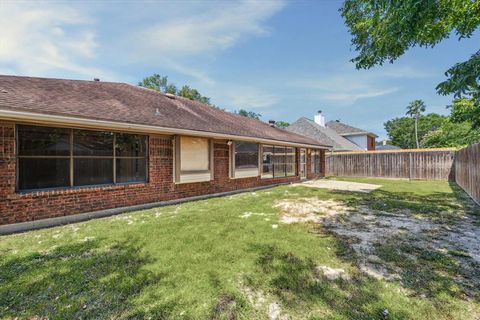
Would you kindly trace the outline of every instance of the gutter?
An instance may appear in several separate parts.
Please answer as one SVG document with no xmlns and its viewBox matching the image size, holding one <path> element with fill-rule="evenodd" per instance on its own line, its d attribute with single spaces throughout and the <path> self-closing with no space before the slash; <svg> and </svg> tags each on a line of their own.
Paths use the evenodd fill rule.
<svg viewBox="0 0 480 320">
<path fill-rule="evenodd" d="M 170 135 L 174 134 L 192 136 L 196 136 L 219 139 L 236 140 L 248 141 L 288 146 L 313 148 L 318 149 L 329 149 L 329 146 L 323 145 L 319 145 L 291 142 L 281 140 L 258 138 L 246 136 L 226 134 L 188 129 L 181 129 L 147 125 L 126 123 L 120 122 L 82 118 L 67 116 L 53 115 L 21 111 L 3 110 L 0 109 L 0 120 L 18 121 L 22 121 L 35 124 L 43 124 L 58 125 L 77 126 L 82 128 L 109 129 L 142 133 Z"/>
</svg>

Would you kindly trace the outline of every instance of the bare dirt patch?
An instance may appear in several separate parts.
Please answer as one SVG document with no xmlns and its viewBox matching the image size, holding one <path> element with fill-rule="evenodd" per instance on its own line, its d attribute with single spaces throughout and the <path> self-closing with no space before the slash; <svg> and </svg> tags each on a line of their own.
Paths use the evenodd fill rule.
<svg viewBox="0 0 480 320">
<path fill-rule="evenodd" d="M 370 184 L 353 182 L 318 179 L 320 180 L 308 181 L 301 183 L 292 184 L 291 187 L 301 186 L 315 188 L 336 190 L 369 193 L 381 187 L 381 185 Z"/>
<path fill-rule="evenodd" d="M 464 282 L 479 291 L 480 285 L 480 229 L 472 216 L 458 213 L 458 219 L 450 219 L 444 222 L 425 219 L 424 217 L 416 215 L 407 209 L 398 210 L 391 212 L 373 209 L 365 205 L 356 207 L 349 207 L 341 202 L 330 200 L 321 200 L 317 198 L 303 198 L 278 201 L 274 206 L 282 211 L 281 223 L 294 223 L 311 222 L 322 224 L 325 229 L 344 240 L 356 253 L 358 264 L 361 270 L 374 278 L 391 280 L 400 279 L 406 274 L 405 266 L 407 260 L 416 268 L 417 260 L 424 258 L 425 268 L 429 265 L 428 259 L 433 259 L 433 263 L 445 263 L 448 259 L 456 261 L 449 266 L 444 266 L 439 268 L 460 268 L 454 272 L 455 281 Z M 340 270 L 331 270 L 326 265 L 318 270 L 323 272 L 325 276 L 337 277 L 341 274 Z"/>
<path fill-rule="evenodd" d="M 246 295 L 248 301 L 255 309 L 260 311 L 261 313 L 266 312 L 267 316 L 269 320 L 288 320 L 289 316 L 283 312 L 281 305 L 276 301 L 274 301 L 272 297 L 261 290 L 255 290 L 251 288 L 240 283 L 240 287 L 242 292 Z"/>
<path fill-rule="evenodd" d="M 317 198 L 302 198 L 298 199 L 293 199 L 283 200 L 275 202 L 274 207 L 279 209 L 283 212 L 280 222 L 287 224 L 302 222 L 321 222 L 322 218 L 328 216 L 347 213 L 348 208 L 340 202 L 332 200 L 321 200 Z"/>
</svg>

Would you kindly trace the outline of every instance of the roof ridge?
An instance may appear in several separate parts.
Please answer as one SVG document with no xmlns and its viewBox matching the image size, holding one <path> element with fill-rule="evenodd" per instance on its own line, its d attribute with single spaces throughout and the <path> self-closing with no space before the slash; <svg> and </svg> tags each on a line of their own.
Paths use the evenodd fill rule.
<svg viewBox="0 0 480 320">
<path fill-rule="evenodd" d="M 130 84 L 125 82 L 105 81 L 95 81 L 94 79 L 90 80 L 82 79 L 72 79 L 62 78 L 52 77 L 48 77 L 30 76 L 18 75 L 0 74 L 0 77 L 6 77 L 21 78 L 28 79 L 49 80 L 65 81 L 72 82 L 86 82 L 91 83 L 112 84 L 121 84 L 132 85 Z"/>
</svg>

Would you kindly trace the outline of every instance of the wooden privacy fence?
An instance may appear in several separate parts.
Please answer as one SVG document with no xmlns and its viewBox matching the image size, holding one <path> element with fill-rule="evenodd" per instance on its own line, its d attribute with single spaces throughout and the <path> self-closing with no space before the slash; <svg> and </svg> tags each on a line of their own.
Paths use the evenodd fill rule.
<svg viewBox="0 0 480 320">
<path fill-rule="evenodd" d="M 456 152 L 455 163 L 455 179 L 458 185 L 475 201 L 480 205 L 480 143 L 477 143 Z"/>
<path fill-rule="evenodd" d="M 326 175 L 335 176 L 350 176 L 373 177 L 396 178 L 453 181 L 455 173 L 453 168 L 455 155 L 455 149 L 413 149 L 409 150 L 374 151 L 362 152 L 351 152 L 328 154 L 326 156 Z"/>
</svg>

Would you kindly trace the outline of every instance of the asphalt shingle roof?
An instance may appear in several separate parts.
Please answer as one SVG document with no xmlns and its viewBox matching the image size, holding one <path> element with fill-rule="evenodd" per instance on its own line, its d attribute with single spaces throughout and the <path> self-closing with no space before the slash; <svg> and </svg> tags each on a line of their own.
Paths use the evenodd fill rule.
<svg viewBox="0 0 480 320">
<path fill-rule="evenodd" d="M 338 121 L 328 121 L 325 125 L 326 125 L 326 127 L 331 129 L 341 135 L 358 134 L 363 134 L 374 135 L 373 133 L 354 127 Z"/>
<path fill-rule="evenodd" d="M 318 141 L 319 143 L 332 146 L 335 151 L 353 151 L 362 150 L 362 148 L 343 137 L 333 130 L 327 127 L 324 127 L 305 117 L 302 117 L 296 121 L 286 128 L 286 130 L 309 137 Z"/>
<path fill-rule="evenodd" d="M 320 145 L 316 140 L 278 128 L 272 127 L 268 124 L 257 120 L 237 115 L 194 101 L 180 97 L 173 97 L 151 90 L 124 83 L 57 79 L 11 76 L 0 75 L 0 109 L 66 116 L 163 127 L 168 128 L 187 129 L 222 134 L 273 140 L 303 144 Z"/>
</svg>

